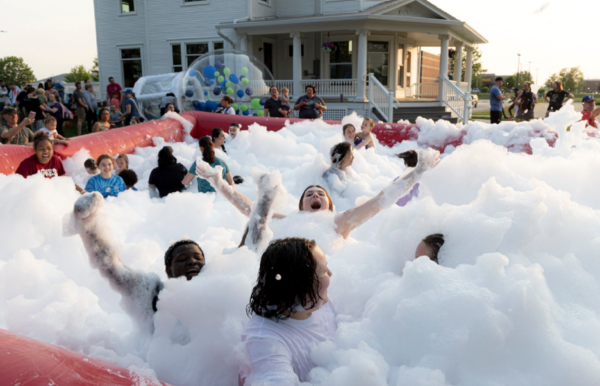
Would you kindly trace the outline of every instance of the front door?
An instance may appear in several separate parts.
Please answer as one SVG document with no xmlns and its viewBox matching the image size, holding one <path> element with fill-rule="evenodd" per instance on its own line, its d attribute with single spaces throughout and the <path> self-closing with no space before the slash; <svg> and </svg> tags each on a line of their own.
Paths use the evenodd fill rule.
<svg viewBox="0 0 600 386">
<path fill-rule="evenodd" d="M 397 52 L 396 60 L 397 64 L 397 74 L 396 97 L 401 98 L 405 96 L 404 83 L 404 75 L 405 77 L 404 70 L 404 55 L 405 51 L 404 48 L 404 44 L 399 44 Z"/>
<path fill-rule="evenodd" d="M 273 49 L 273 43 L 263 42 L 263 61 L 265 65 L 269 70 L 272 74 L 274 74 L 273 63 L 274 56 Z"/>
</svg>

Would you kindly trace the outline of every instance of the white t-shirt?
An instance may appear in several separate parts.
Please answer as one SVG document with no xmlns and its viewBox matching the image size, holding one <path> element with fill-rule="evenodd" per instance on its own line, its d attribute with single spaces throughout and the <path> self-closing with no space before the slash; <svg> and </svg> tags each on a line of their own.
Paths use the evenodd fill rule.
<svg viewBox="0 0 600 386">
<path fill-rule="evenodd" d="M 225 108 L 222 111 L 223 114 L 236 115 L 236 113 L 234 109 L 230 106 L 231 107 Z"/>
<path fill-rule="evenodd" d="M 242 340 L 245 344 L 248 363 L 242 363 L 240 367 L 240 378 L 243 385 L 248 386 L 256 384 L 265 385 L 293 385 L 302 382 L 306 382 L 309 373 L 315 366 L 310 357 L 311 349 L 319 343 L 334 338 L 337 326 L 335 309 L 330 301 L 305 320 L 288 319 L 277 322 L 271 319 L 253 315 L 242 335 Z"/>
<path fill-rule="evenodd" d="M 56 130 L 52 131 L 45 127 L 39 129 L 48 136 L 50 140 L 54 140 L 56 137 L 57 132 Z"/>
</svg>

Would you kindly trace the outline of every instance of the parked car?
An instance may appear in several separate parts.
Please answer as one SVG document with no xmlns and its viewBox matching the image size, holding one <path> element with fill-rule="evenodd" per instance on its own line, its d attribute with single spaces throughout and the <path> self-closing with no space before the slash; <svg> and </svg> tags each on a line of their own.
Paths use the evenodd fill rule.
<svg viewBox="0 0 600 386">
<path fill-rule="evenodd" d="M 472 106 L 476 108 L 478 104 L 478 95 L 474 94 L 471 95 L 472 99 Z"/>
<path fill-rule="evenodd" d="M 476 88 L 471 91 L 474 93 L 480 93 L 480 89 L 478 88 Z"/>
</svg>

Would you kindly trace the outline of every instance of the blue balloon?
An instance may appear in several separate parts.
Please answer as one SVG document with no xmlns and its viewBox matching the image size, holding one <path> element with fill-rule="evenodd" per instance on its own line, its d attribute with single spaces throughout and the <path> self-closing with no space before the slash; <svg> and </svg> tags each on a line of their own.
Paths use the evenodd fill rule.
<svg viewBox="0 0 600 386">
<path fill-rule="evenodd" d="M 225 79 L 222 83 L 221 81 L 221 87 L 224 91 L 225 90 L 227 89 L 226 85 L 227 81 Z"/>
<path fill-rule="evenodd" d="M 187 90 L 185 93 L 185 96 L 189 98 L 191 98 L 194 94 L 195 93 L 191 90 Z"/>
<path fill-rule="evenodd" d="M 189 75 L 193 77 L 195 77 L 197 73 L 198 72 L 194 69 L 192 69 L 189 71 Z"/>
<path fill-rule="evenodd" d="M 235 84 L 239 83 L 239 78 L 234 74 L 230 74 L 229 79 L 233 84 Z"/>
<path fill-rule="evenodd" d="M 245 93 L 249 96 L 253 95 L 253 89 L 249 87 L 245 90 Z"/>
<path fill-rule="evenodd" d="M 240 81 L 245 78 L 246 78 L 246 75 L 241 75 L 239 78 Z"/>
<path fill-rule="evenodd" d="M 244 96 L 244 91 L 242 90 L 238 90 L 236 93 L 239 98 L 243 98 Z"/>
<path fill-rule="evenodd" d="M 221 88 L 219 87 L 215 87 L 213 90 L 213 94 L 218 95 L 220 95 L 221 91 Z"/>
<path fill-rule="evenodd" d="M 254 113 L 253 116 L 258 116 L 257 113 Z"/>
<path fill-rule="evenodd" d="M 199 109 L 201 106 L 201 102 L 197 100 L 193 100 L 192 103 L 193 107 L 197 109 Z"/>
<path fill-rule="evenodd" d="M 243 112 L 241 113 L 245 115 L 250 115 L 250 110 L 247 110 Z"/>
<path fill-rule="evenodd" d="M 205 79 L 203 83 L 205 86 L 209 86 L 211 85 L 211 81 L 207 79 Z"/>
<path fill-rule="evenodd" d="M 204 91 L 204 95 L 207 96 L 208 96 L 208 91 Z"/>
<path fill-rule="evenodd" d="M 214 83 L 214 80 L 210 80 L 210 85 L 214 85 L 215 81 Z"/>
<path fill-rule="evenodd" d="M 217 60 L 215 63 L 214 69 L 215 68 L 217 69 L 215 70 L 221 71 L 224 67 L 224 66 L 221 62 Z"/>
<path fill-rule="evenodd" d="M 264 99 L 260 99 L 259 103 L 260 103 L 261 106 L 264 106 L 265 102 L 265 100 Z"/>
<path fill-rule="evenodd" d="M 203 70 L 203 74 L 205 78 L 211 79 L 215 78 L 214 74 L 216 70 L 217 71 L 215 67 L 211 65 L 206 65 Z M 194 71 L 193 69 L 192 71 Z M 190 72 L 191 74 L 191 71 Z"/>
</svg>

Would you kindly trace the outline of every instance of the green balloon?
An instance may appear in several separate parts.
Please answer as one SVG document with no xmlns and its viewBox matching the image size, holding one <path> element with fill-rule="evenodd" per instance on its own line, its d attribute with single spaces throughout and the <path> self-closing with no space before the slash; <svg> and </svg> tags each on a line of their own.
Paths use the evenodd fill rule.
<svg viewBox="0 0 600 386">
<path fill-rule="evenodd" d="M 226 84 L 226 88 L 232 88 L 233 86 L 232 82 L 227 82 Z"/>
<path fill-rule="evenodd" d="M 257 110 L 257 116 L 261 116 L 260 117 L 264 116 L 264 112 L 263 110 L 259 110 L 258 112 Z"/>
<path fill-rule="evenodd" d="M 241 105 L 240 108 L 241 111 L 244 112 L 242 111 L 247 111 L 248 110 L 248 106 L 246 105 Z"/>
<path fill-rule="evenodd" d="M 239 107 L 238 104 L 235 103 L 230 106 L 234 107 L 232 108 L 237 111 Z"/>
<path fill-rule="evenodd" d="M 221 83 L 224 81 L 224 77 L 223 76 L 219 76 L 218 78 L 218 82 Z"/>
<path fill-rule="evenodd" d="M 232 95 L 234 94 L 234 90 L 230 87 L 229 88 L 228 87 L 226 91 L 227 93 L 228 94 Z"/>
<path fill-rule="evenodd" d="M 244 67 L 241 69 L 242 73 L 242 74 L 246 75 L 248 72 L 248 68 L 246 67 Z"/>
<path fill-rule="evenodd" d="M 217 71 L 215 71 L 214 74 L 215 77 L 217 77 L 221 74 Z"/>
<path fill-rule="evenodd" d="M 225 67 L 223 71 L 223 72 L 226 76 L 230 75 L 231 71 L 228 67 Z"/>
<path fill-rule="evenodd" d="M 256 110 L 262 110 L 262 106 L 260 104 L 260 99 L 256 98 L 254 98 L 253 100 L 252 98 L 251 104 L 252 108 Z"/>
<path fill-rule="evenodd" d="M 248 78 L 244 78 L 241 80 L 242 84 L 247 85 L 249 83 L 249 79 Z"/>
</svg>

